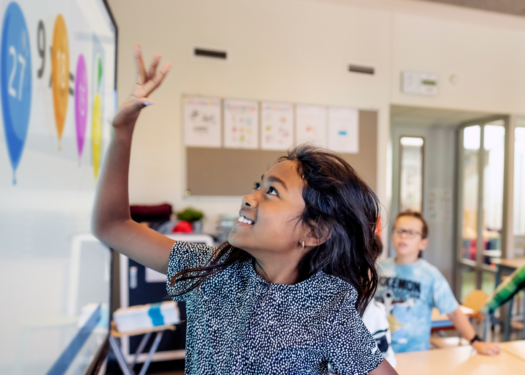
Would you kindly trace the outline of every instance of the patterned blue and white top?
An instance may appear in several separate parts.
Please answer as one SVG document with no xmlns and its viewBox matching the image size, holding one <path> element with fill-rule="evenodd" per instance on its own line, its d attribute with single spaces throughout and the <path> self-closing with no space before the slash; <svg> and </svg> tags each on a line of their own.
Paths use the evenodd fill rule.
<svg viewBox="0 0 525 375">
<path fill-rule="evenodd" d="M 357 292 L 351 285 L 344 281 L 321 271 L 302 282 L 292 285 L 272 284 L 261 278 L 254 270 L 253 261 L 235 263 L 217 275 L 203 283 L 200 288 L 173 299 L 186 302 L 187 314 L 186 375 L 227 374 L 237 375 L 304 374 L 328 374 L 328 369 L 340 375 L 351 375 L 368 374 L 380 364 L 383 358 L 374 340 L 364 325 L 355 308 Z M 177 242 L 173 247 L 169 262 L 167 290 L 171 295 L 181 293 L 184 282 L 170 286 L 170 278 L 181 270 L 206 264 L 215 248 L 183 242 Z"/>
</svg>

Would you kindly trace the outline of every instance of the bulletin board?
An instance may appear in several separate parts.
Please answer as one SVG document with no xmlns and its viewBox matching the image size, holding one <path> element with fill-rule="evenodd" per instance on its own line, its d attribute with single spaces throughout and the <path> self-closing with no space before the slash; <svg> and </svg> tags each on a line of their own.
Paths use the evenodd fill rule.
<svg viewBox="0 0 525 375">
<path fill-rule="evenodd" d="M 186 147 L 186 177 L 188 194 L 192 196 L 243 196 L 250 192 L 255 181 L 259 181 L 260 177 L 273 165 L 280 156 L 286 155 L 286 151 L 279 151 L 256 149 L 239 149 L 208 147 Z M 359 110 L 359 152 L 354 154 L 338 153 L 343 159 L 347 161 L 368 184 L 375 190 L 377 186 L 377 138 L 378 116 L 377 111 L 367 110 Z"/>
</svg>

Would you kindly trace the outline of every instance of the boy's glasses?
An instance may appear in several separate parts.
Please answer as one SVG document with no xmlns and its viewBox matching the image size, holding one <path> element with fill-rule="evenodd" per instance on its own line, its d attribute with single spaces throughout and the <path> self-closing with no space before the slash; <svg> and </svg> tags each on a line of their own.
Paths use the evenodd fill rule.
<svg viewBox="0 0 525 375">
<path fill-rule="evenodd" d="M 404 233 L 405 234 L 410 238 L 413 238 L 417 236 L 421 235 L 421 233 L 416 231 L 401 229 L 397 229 L 393 231 L 397 236 L 402 237 Z"/>
</svg>

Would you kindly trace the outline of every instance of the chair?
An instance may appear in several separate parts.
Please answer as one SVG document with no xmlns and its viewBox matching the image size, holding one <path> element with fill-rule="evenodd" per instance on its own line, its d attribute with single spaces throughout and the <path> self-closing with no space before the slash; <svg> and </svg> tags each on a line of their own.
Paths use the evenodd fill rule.
<svg viewBox="0 0 525 375">
<path fill-rule="evenodd" d="M 462 305 L 470 308 L 476 312 L 480 312 L 486 303 L 489 297 L 488 296 L 484 291 L 480 290 L 475 290 L 471 292 L 465 297 L 465 298 L 462 303 Z"/>
<path fill-rule="evenodd" d="M 118 331 L 115 322 L 111 322 L 111 333 L 109 339 L 110 345 L 117 359 L 117 361 L 124 375 L 135 375 L 133 368 L 137 363 L 139 356 L 143 351 L 152 334 L 156 332 L 156 335 L 147 357 L 140 371 L 139 375 L 145 375 L 148 368 L 162 338 L 164 331 L 169 330 L 175 330 L 176 328 L 174 324 L 169 325 L 157 326 L 139 330 L 123 332 Z M 135 336 L 144 334 L 144 335 L 134 356 L 133 362 L 128 365 L 126 361 L 119 345 L 116 339 L 118 338 Z"/>
</svg>

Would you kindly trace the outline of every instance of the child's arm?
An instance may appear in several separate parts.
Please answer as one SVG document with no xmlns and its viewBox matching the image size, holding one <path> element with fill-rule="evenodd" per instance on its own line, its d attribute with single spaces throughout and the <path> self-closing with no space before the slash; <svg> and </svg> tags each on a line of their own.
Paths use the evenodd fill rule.
<svg viewBox="0 0 525 375">
<path fill-rule="evenodd" d="M 470 341 L 476 336 L 475 330 L 470 323 L 466 315 L 462 312 L 459 306 L 457 309 L 447 315 L 454 325 L 454 326 L 460 333 L 464 338 Z M 480 354 L 492 356 L 500 353 L 500 346 L 496 343 L 487 343 L 479 341 L 476 341 L 472 343 L 473 348 Z"/>
<path fill-rule="evenodd" d="M 498 287 L 494 293 L 493 297 L 488 301 L 486 306 L 489 311 L 493 311 L 497 308 L 501 306 L 513 298 L 520 290 L 525 289 L 525 265 L 516 270 L 502 283 Z"/>
<path fill-rule="evenodd" d="M 112 248 L 146 266 L 163 273 L 167 272 L 169 256 L 174 241 L 150 229 L 131 220 L 129 207 L 128 186 L 128 176 L 132 136 L 136 121 L 142 108 L 152 103 L 147 97 L 162 83 L 171 66 L 167 64 L 157 72 L 160 56 L 156 56 L 149 70 L 145 70 L 140 47 L 135 46 L 135 56 L 137 67 L 137 81 L 132 94 L 128 100 L 121 105 L 112 122 L 113 128 L 112 135 L 98 183 L 93 214 L 92 228 L 95 236 Z"/>
</svg>

